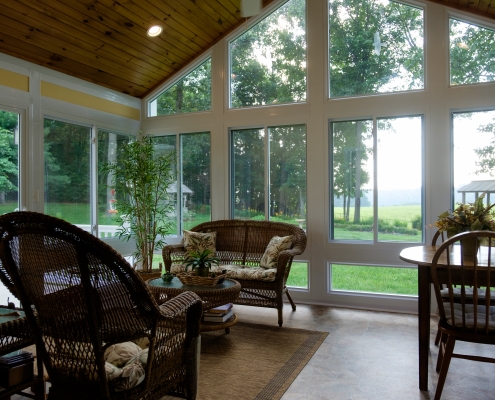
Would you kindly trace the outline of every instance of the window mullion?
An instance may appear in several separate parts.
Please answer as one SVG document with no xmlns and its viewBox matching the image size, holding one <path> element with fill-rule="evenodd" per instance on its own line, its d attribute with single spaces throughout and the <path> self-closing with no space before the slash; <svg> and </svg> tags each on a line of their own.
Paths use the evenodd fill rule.
<svg viewBox="0 0 495 400">
<path fill-rule="evenodd" d="M 377 168 L 378 162 L 377 143 L 378 145 L 377 136 L 377 118 L 373 116 L 373 128 L 372 132 L 373 136 L 373 240 L 375 244 L 378 240 L 378 170 Z"/>
</svg>

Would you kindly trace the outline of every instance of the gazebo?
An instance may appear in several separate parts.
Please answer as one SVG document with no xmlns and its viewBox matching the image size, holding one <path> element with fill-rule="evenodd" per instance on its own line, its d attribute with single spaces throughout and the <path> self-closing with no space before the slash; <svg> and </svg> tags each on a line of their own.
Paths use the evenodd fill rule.
<svg viewBox="0 0 495 400">
<path fill-rule="evenodd" d="M 458 193 L 462 193 L 462 203 L 466 203 L 466 193 L 475 193 L 476 200 L 480 194 L 486 193 L 487 204 L 490 204 L 490 194 L 495 192 L 495 180 L 480 180 L 478 181 L 474 181 L 462 187 L 457 190 Z"/>
<path fill-rule="evenodd" d="M 186 208 L 187 200 L 187 195 L 193 193 L 193 191 L 185 185 L 183 183 L 181 186 L 182 202 L 183 212 L 187 211 L 187 206 Z M 177 193 L 177 181 L 171 184 L 170 184 L 166 191 L 169 193 Z"/>
</svg>

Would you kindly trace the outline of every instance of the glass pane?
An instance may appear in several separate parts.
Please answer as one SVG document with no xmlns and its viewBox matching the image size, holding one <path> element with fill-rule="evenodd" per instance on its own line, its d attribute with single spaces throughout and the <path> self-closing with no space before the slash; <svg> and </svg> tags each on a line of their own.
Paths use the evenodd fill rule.
<svg viewBox="0 0 495 400">
<path fill-rule="evenodd" d="M 400 268 L 337 264 L 331 264 L 331 290 L 351 291 L 392 294 L 409 295 L 418 295 L 418 277 L 416 268 Z"/>
<path fill-rule="evenodd" d="M 176 152 L 176 135 L 169 135 L 167 136 L 163 136 L 151 137 L 155 148 L 155 152 L 157 156 L 165 155 L 171 152 Z M 168 191 L 174 198 L 175 196 L 176 211 L 170 214 L 169 217 L 173 223 L 170 230 L 169 235 L 178 235 L 178 229 L 177 212 L 179 211 L 177 203 L 177 181 L 172 185 L 170 186 Z"/>
<path fill-rule="evenodd" d="M 0 215 L 6 213 L 14 211 L 19 209 L 19 168 L 18 164 L 19 160 L 19 115 L 16 113 L 0 110 Z"/>
<path fill-rule="evenodd" d="M 306 219 L 306 125 L 293 125 L 295 126 L 271 127 L 268 129 L 270 140 L 270 210 L 269 219 L 275 221 L 280 221 L 300 225 L 304 224 Z"/>
<path fill-rule="evenodd" d="M 254 219 L 265 220 L 265 207 L 264 168 L 265 164 L 264 157 L 264 129 L 232 130 L 232 174 L 233 202 L 232 207 L 234 219 Z"/>
<path fill-rule="evenodd" d="M 91 128 L 65 122 L 49 119 L 44 119 L 44 161 L 45 197 L 44 212 L 49 215 L 61 218 L 90 232 L 91 215 L 90 206 L 90 156 Z"/>
<path fill-rule="evenodd" d="M 495 31 L 451 18 L 450 21 L 450 81 L 452 85 L 479 83 L 484 82 L 489 82 L 495 80 L 495 54 L 493 50 L 493 44 L 495 41 Z"/>
<path fill-rule="evenodd" d="M 490 203 L 494 203 L 495 181 L 495 110 L 488 111 L 457 113 L 453 114 L 454 154 L 454 202 L 474 202 L 476 198 L 484 192 L 488 192 L 484 200 Z"/>
<path fill-rule="evenodd" d="M 210 187 L 211 183 L 210 170 L 210 135 L 208 131 L 203 133 L 189 134 L 181 135 L 181 155 L 182 187 L 182 207 L 183 229 L 189 229 L 203 222 L 211 221 L 211 213 L 210 200 L 211 196 Z"/>
<path fill-rule="evenodd" d="M 368 240 L 373 240 L 373 224 L 374 220 L 373 207 L 373 140 L 372 136 L 373 124 L 371 120 L 359 120 L 355 121 L 331 122 L 332 139 L 331 137 L 332 167 L 331 174 L 333 193 L 331 239 Z"/>
<path fill-rule="evenodd" d="M 421 242 L 423 229 L 422 206 L 422 116 L 378 119 L 377 142 L 377 171 L 378 193 L 378 240 L 382 241 Z M 402 152 L 401 149 L 408 149 Z"/>
<path fill-rule="evenodd" d="M 330 98 L 419 89 L 423 88 L 424 63 L 423 10 L 397 2 L 382 0 L 329 0 L 329 56 Z"/>
<path fill-rule="evenodd" d="M 98 227 L 98 233 L 100 238 L 107 237 L 112 237 L 116 235 L 119 224 L 117 221 L 119 214 L 118 200 L 121 199 L 121 194 L 116 188 L 112 186 L 112 176 L 109 174 L 104 174 L 100 171 L 100 167 L 108 162 L 119 162 L 120 150 L 123 145 L 129 142 L 130 136 L 107 131 L 101 130 L 98 133 Z"/>
<path fill-rule="evenodd" d="M 288 287 L 305 288 L 305 289 L 309 288 L 309 275 L 308 277 L 309 270 L 307 262 L 299 262 L 293 261 L 291 268 L 286 284 Z"/>
<path fill-rule="evenodd" d="M 202 64 L 169 88 L 150 103 L 150 117 L 156 116 L 204 111 L 211 109 L 211 59 L 208 59 Z"/>
<path fill-rule="evenodd" d="M 230 104 L 232 108 L 280 103 L 302 102 L 306 100 L 306 17 L 304 0 L 290 0 L 230 43 L 230 83 L 231 99 Z"/>
</svg>

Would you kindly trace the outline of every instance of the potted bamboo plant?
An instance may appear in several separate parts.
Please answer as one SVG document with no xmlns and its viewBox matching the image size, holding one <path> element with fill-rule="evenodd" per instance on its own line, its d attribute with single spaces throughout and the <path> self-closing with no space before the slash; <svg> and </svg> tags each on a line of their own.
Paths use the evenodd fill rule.
<svg viewBox="0 0 495 400">
<path fill-rule="evenodd" d="M 172 193 L 166 192 L 170 185 L 175 182 L 174 168 L 176 160 L 174 151 L 161 155 L 157 155 L 150 137 L 144 136 L 121 146 L 118 161 L 106 163 L 101 169 L 103 173 L 107 173 L 111 177 L 112 187 L 117 195 L 115 205 L 118 213 L 117 221 L 120 225 L 117 232 L 118 237 L 124 240 L 134 239 L 136 243 L 136 251 L 132 254 L 135 259 L 135 266 L 141 264 L 141 272 L 148 273 L 152 271 L 152 263 L 155 250 L 160 250 L 165 244 L 164 238 L 170 230 L 173 223 L 169 216 L 175 214 L 175 200 Z"/>
</svg>

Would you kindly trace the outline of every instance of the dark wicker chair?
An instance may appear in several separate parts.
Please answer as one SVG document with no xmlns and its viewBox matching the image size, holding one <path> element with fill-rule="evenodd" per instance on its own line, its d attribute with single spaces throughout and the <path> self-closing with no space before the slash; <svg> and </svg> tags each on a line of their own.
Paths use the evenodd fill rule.
<svg viewBox="0 0 495 400">
<path fill-rule="evenodd" d="M 128 399 L 144 399 L 155 400 L 166 394 L 195 400 L 197 393 L 198 364 L 200 339 L 199 332 L 202 309 L 201 300 L 192 292 L 184 293 L 160 306 L 156 302 L 143 281 L 123 258 L 110 247 L 92 235 L 62 220 L 33 212 L 16 212 L 0 216 L 0 275 L 9 288 L 14 285 L 16 295 L 20 300 L 35 338 L 37 355 L 42 359 L 51 383 L 47 399 Z M 115 391 L 108 382 L 104 354 L 107 347 L 113 344 L 149 338 L 148 360 L 145 369 L 145 380 L 138 385 L 125 391 Z"/>
<path fill-rule="evenodd" d="M 440 372 L 435 395 L 435 400 L 440 400 L 450 363 L 452 357 L 485 362 L 495 363 L 495 358 L 453 353 L 456 341 L 461 341 L 495 345 L 495 322 L 493 318 L 495 308 L 489 300 L 491 296 L 490 288 L 495 280 L 495 258 L 492 254 L 495 244 L 495 232 L 485 231 L 472 231 L 459 234 L 443 242 L 438 248 L 432 260 L 431 273 L 440 316 L 439 327 L 442 336 L 436 370 Z M 469 240 L 483 240 L 487 246 L 487 255 L 465 256 L 469 249 L 475 249 L 475 242 L 469 243 Z M 447 291 L 447 296 L 441 291 Z"/>
<path fill-rule="evenodd" d="M 283 296 L 285 292 L 294 312 L 296 307 L 286 286 L 286 282 L 289 274 L 294 256 L 302 254 L 306 248 L 307 238 L 305 232 L 298 226 L 281 222 L 241 220 L 219 220 L 200 224 L 189 230 L 203 233 L 216 232 L 216 255 L 221 265 L 234 264 L 253 266 L 258 266 L 268 244 L 273 236 L 293 236 L 291 249 L 280 252 L 278 259 L 277 274 L 274 282 L 237 279 L 241 285 L 241 292 L 236 304 L 275 308 L 278 310 L 278 323 L 281 327 L 283 323 Z M 166 270 L 170 271 L 172 264 L 182 264 L 186 255 L 183 244 L 164 246 L 162 250 L 163 259 Z"/>
</svg>

